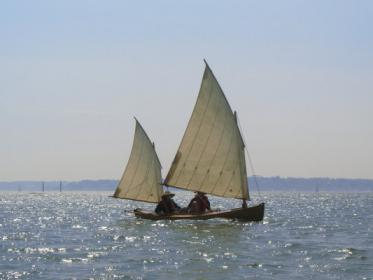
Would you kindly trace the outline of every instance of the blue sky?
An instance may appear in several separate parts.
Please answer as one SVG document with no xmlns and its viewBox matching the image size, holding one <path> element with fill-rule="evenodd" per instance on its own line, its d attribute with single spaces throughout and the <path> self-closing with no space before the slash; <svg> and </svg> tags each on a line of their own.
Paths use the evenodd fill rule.
<svg viewBox="0 0 373 280">
<path fill-rule="evenodd" d="M 232 107 L 238 111 L 241 125 L 257 174 L 267 176 L 276 176 L 372 178 L 373 154 L 373 3 L 369 1 L 321 1 L 50 1 L 1 1 L 0 9 L 0 180 L 26 180 L 119 178 L 127 161 L 132 143 L 134 128 L 133 116 L 137 117 L 155 143 L 166 174 L 179 144 L 196 99 L 206 58 L 223 88 Z"/>
</svg>

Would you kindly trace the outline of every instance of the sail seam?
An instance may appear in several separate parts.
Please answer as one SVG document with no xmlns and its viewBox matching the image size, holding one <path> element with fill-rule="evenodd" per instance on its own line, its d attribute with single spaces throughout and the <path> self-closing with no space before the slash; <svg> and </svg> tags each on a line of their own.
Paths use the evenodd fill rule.
<svg viewBox="0 0 373 280">
<path fill-rule="evenodd" d="M 224 193 L 223 194 L 224 197 L 225 195 L 230 187 L 231 187 L 231 183 L 233 179 L 236 174 L 236 170 L 237 166 L 233 169 L 235 170 L 233 171 L 230 179 L 228 185 L 227 183 L 227 188 L 226 188 Z M 238 161 L 237 164 L 238 166 Z"/>
<path fill-rule="evenodd" d="M 200 131 L 202 124 L 204 121 L 205 115 L 209 106 L 212 94 L 212 90 L 211 89 L 212 85 L 210 83 L 209 88 L 209 92 L 207 104 L 203 112 L 202 119 L 199 124 L 197 132 L 196 131 L 195 135 L 198 135 Z M 197 138 L 198 137 L 194 137 L 193 141 L 189 150 L 184 161 L 183 160 L 184 164 L 189 158 L 190 154 L 194 147 L 195 142 Z M 175 180 L 176 185 L 178 181 L 180 177 L 180 176 L 185 168 L 183 165 L 180 170 L 176 179 Z M 193 117 L 194 109 L 193 111 L 192 115 Z M 189 123 L 187 129 L 187 131 L 189 127 Z M 192 175 L 190 179 L 191 180 L 193 175 Z M 181 147 L 182 145 L 184 143 L 181 143 Z M 201 87 L 202 89 L 202 86 Z M 191 119 L 192 121 L 192 118 Z"/>
<path fill-rule="evenodd" d="M 219 151 L 223 137 L 226 131 L 227 116 L 228 117 L 230 116 L 228 115 L 225 116 L 224 125 L 222 131 L 222 132 L 219 139 L 219 143 L 210 162 L 210 166 L 211 164 L 212 166 L 215 161 L 217 152 Z M 206 179 L 209 174 L 206 173 L 202 181 L 202 185 L 204 183 Z M 221 169 L 219 173 L 222 171 Z M 215 188 L 214 186 L 213 190 Z M 215 126 L 215 123 L 214 124 Z"/>
<path fill-rule="evenodd" d="M 185 137 L 189 127 L 194 113 L 196 109 L 196 105 L 198 104 L 198 99 L 200 95 L 201 94 L 198 94 L 197 99 L 195 103 L 194 108 L 190 117 L 189 120 L 186 130 L 184 132 L 181 143 L 179 145 L 177 152 L 173 161 L 170 168 L 165 180 L 164 184 L 167 185 L 169 181 L 170 181 L 172 177 L 175 177 L 175 172 L 177 168 L 177 163 L 175 168 L 173 168 L 174 163 L 179 151 L 182 146 L 183 142 L 183 140 Z M 206 69 L 205 69 L 203 74 L 203 78 L 201 83 L 199 93 L 201 92 L 204 80 L 204 77 L 206 73 Z M 173 173 L 169 173 L 173 170 L 175 171 Z M 176 181 L 177 183 L 177 178 Z"/>
<path fill-rule="evenodd" d="M 218 112 L 216 112 L 214 117 L 214 121 L 212 126 L 209 132 L 208 136 L 204 145 L 203 150 L 199 156 L 199 158 L 197 162 L 197 166 L 199 166 L 201 160 L 203 155 L 205 155 L 206 149 L 210 141 L 210 138 L 214 129 L 216 125 L 216 121 L 218 114 Z M 190 186 L 191 181 L 192 181 L 194 176 L 196 172 L 196 169 L 194 169 L 193 173 L 187 185 Z M 203 185 L 204 179 L 203 179 L 199 187 L 200 190 Z M 202 121 L 203 122 L 205 121 L 205 117 Z"/>
<path fill-rule="evenodd" d="M 153 164 L 154 158 L 153 156 L 152 159 L 150 163 L 150 164 L 147 165 L 146 171 L 145 175 L 146 174 L 143 180 L 137 185 L 134 187 L 138 187 L 139 186 L 138 190 L 136 194 L 136 197 L 138 197 L 142 190 L 144 186 L 144 183 L 148 180 L 149 172 Z M 148 194 L 147 199 L 149 196 Z"/>
<path fill-rule="evenodd" d="M 144 145 L 141 145 L 140 155 L 135 166 L 136 166 L 134 174 L 131 179 L 129 185 L 129 189 L 128 187 L 127 192 L 124 193 L 124 195 L 128 195 L 128 193 L 132 190 L 133 184 L 133 182 L 136 177 L 141 160 L 143 157 L 143 155 Z"/>
<path fill-rule="evenodd" d="M 216 83 L 217 83 L 218 87 L 221 92 L 224 99 L 227 104 L 229 109 L 230 109 L 230 110 L 233 115 L 233 110 L 232 110 L 227 98 L 226 97 L 223 90 L 215 76 L 213 72 L 207 63 L 208 62 L 205 62 L 207 66 L 207 67 Z"/>
<path fill-rule="evenodd" d="M 130 156 L 128 160 L 127 165 L 119 183 L 117 189 L 115 193 L 119 192 L 118 193 L 118 195 L 120 194 L 122 190 L 121 186 L 126 174 L 128 171 L 129 166 L 128 163 L 131 162 L 131 159 L 133 155 L 134 151 L 134 145 L 136 144 L 137 132 L 138 128 L 136 125 L 135 132 L 133 142 L 133 144 Z M 136 119 L 136 123 L 137 125 L 137 121 Z"/>
<path fill-rule="evenodd" d="M 233 139 L 233 135 L 231 132 L 230 142 L 228 151 L 229 155 L 232 148 Z M 212 190 L 212 192 L 215 190 L 217 186 L 219 181 L 221 180 L 221 176 L 219 176 L 216 181 L 214 186 Z M 222 167 L 222 168 L 220 172 L 223 172 L 225 168 L 226 164 L 228 160 L 228 157 L 226 157 L 226 158 Z"/>
</svg>

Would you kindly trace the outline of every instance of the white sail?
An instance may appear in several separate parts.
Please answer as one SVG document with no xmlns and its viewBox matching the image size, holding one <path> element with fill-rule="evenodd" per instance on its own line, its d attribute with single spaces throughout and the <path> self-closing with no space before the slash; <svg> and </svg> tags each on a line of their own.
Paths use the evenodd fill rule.
<svg viewBox="0 0 373 280">
<path fill-rule="evenodd" d="M 232 111 L 226 98 L 211 70 L 206 62 L 206 66 L 200 90 L 193 112 L 181 143 L 164 183 L 166 185 L 196 191 L 200 191 L 218 196 L 225 197 L 245 199 L 249 199 L 246 168 L 244 150 L 244 144 L 237 123 L 236 115 Z"/>
<path fill-rule="evenodd" d="M 130 157 L 125 170 L 117 188 L 114 194 L 114 197 L 155 203 L 159 202 L 163 193 L 161 174 L 161 165 L 155 150 L 154 146 L 138 121 L 136 119 L 136 126 L 134 139 Z"/>
</svg>

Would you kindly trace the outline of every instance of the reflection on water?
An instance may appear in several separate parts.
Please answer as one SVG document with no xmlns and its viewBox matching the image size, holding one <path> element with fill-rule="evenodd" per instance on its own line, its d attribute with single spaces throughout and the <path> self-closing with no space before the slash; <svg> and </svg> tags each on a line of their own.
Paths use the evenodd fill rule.
<svg viewBox="0 0 373 280">
<path fill-rule="evenodd" d="M 11 193 L 0 193 L 0 279 L 64 279 L 68 278 L 85 279 L 166 279 L 245 279 L 373 279 L 373 215 L 371 210 L 373 205 L 373 194 L 303 193 L 263 193 L 266 209 L 265 220 L 261 223 L 245 223 L 223 220 L 193 221 L 152 221 L 136 219 L 131 212 L 136 207 L 151 209 L 154 205 L 109 198 L 107 193 Z M 221 208 L 237 208 L 238 201 L 211 198 L 212 205 Z M 176 199 L 184 206 L 193 195 L 179 191 Z"/>
</svg>

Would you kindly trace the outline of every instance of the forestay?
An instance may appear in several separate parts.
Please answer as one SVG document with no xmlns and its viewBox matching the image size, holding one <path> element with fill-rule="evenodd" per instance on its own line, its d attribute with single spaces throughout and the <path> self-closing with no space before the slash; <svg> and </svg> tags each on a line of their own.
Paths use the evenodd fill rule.
<svg viewBox="0 0 373 280">
<path fill-rule="evenodd" d="M 174 187 L 196 191 L 200 191 L 218 196 L 225 197 L 245 199 L 249 199 L 246 167 L 244 151 L 244 144 L 237 123 L 236 115 L 232 111 L 228 102 L 222 90 L 208 65 L 206 65 L 198 97 L 191 117 L 179 148 L 166 178 L 164 184 Z"/>
<path fill-rule="evenodd" d="M 115 192 L 114 197 L 155 203 L 160 201 L 163 191 L 161 180 L 161 165 L 155 150 L 154 146 L 138 121 L 136 119 L 136 126 L 134 139 L 130 157 L 125 170 L 117 188 Z"/>
</svg>

